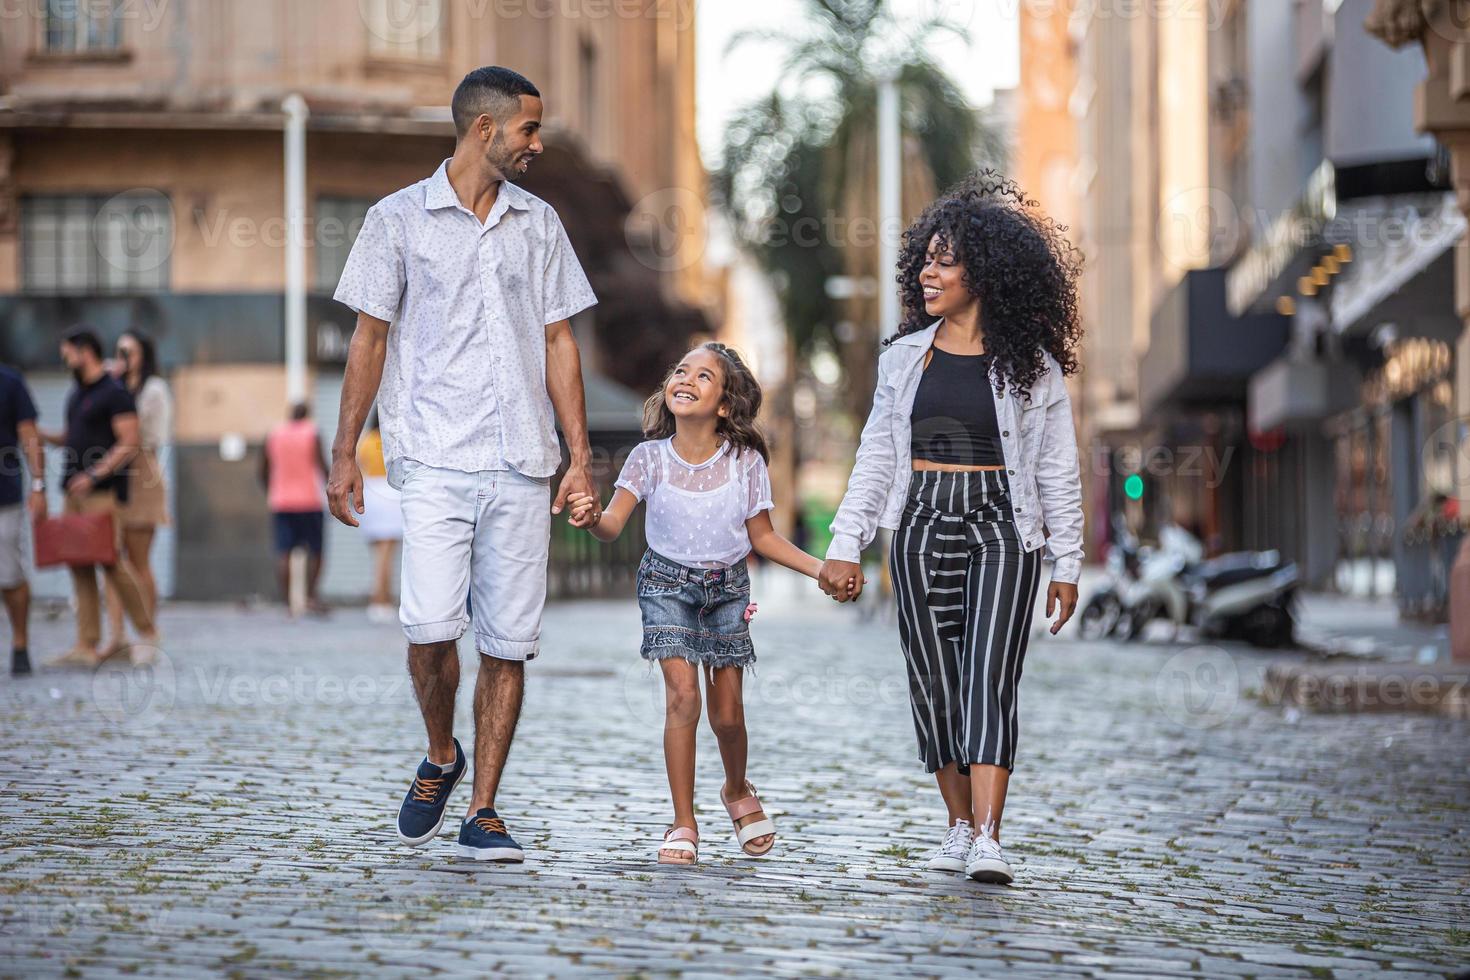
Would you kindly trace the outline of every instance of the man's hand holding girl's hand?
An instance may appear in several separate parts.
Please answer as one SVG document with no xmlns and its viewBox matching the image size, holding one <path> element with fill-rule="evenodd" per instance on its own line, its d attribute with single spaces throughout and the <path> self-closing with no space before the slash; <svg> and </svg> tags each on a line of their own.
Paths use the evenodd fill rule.
<svg viewBox="0 0 1470 980">
<path fill-rule="evenodd" d="M 601 509 L 597 496 L 578 492 L 571 492 L 567 499 L 569 511 L 568 521 L 572 526 L 585 529 L 596 525 L 601 518 Z"/>
</svg>

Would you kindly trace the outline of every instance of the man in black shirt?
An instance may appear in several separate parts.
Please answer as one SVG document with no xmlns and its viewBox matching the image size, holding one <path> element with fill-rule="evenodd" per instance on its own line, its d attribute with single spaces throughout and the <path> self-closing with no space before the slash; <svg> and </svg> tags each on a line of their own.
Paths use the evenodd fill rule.
<svg viewBox="0 0 1470 980">
<path fill-rule="evenodd" d="M 44 435 L 47 441 L 64 448 L 63 482 L 67 513 L 105 513 L 112 516 L 114 534 L 121 535 L 117 506 L 128 499 L 127 467 L 139 449 L 139 429 L 133 395 L 104 369 L 101 340 L 90 330 L 80 328 L 67 335 L 61 345 L 61 355 L 77 382 L 66 403 L 66 431 Z M 50 661 L 50 665 L 95 667 L 102 659 L 98 648 L 101 640 L 99 591 L 94 566 L 70 566 L 78 609 L 78 640 L 72 651 Z M 130 650 L 134 664 L 152 662 L 159 640 L 130 566 L 124 559 L 103 567 L 103 573 L 117 593 L 140 639 Z"/>
<path fill-rule="evenodd" d="M 27 518 L 42 519 L 46 516 L 46 500 L 44 491 L 42 446 L 35 424 L 37 414 L 33 400 L 20 374 L 10 368 L 0 367 L 0 595 L 6 608 L 12 631 L 12 675 L 29 674 L 31 669 L 28 652 L 28 620 L 30 596 L 26 575 L 23 530 Z"/>
</svg>

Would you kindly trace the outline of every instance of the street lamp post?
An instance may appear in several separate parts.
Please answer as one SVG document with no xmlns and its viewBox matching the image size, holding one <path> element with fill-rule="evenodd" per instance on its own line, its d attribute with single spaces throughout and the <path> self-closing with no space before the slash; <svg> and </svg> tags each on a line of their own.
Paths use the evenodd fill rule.
<svg viewBox="0 0 1470 980">
<path fill-rule="evenodd" d="M 901 220 L 901 136 L 897 69 L 890 68 L 878 77 L 877 105 L 879 228 L 879 334 L 884 337 L 897 329 L 899 316 L 899 298 L 895 281 Z"/>
<path fill-rule="evenodd" d="M 306 294 L 305 271 L 306 173 L 306 125 L 310 110 L 301 94 L 293 93 L 284 99 L 282 107 L 286 115 L 284 139 L 285 205 L 286 230 L 285 261 L 285 358 L 288 407 L 306 400 Z"/>
</svg>

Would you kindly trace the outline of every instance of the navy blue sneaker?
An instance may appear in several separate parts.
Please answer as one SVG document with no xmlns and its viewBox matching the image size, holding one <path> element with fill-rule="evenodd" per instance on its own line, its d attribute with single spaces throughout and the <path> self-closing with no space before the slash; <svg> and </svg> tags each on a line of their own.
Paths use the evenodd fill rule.
<svg viewBox="0 0 1470 980">
<path fill-rule="evenodd" d="M 456 848 L 459 856 L 475 860 L 509 863 L 518 863 L 524 860 L 523 850 L 509 834 L 504 823 L 493 808 L 482 808 L 462 823 Z"/>
<path fill-rule="evenodd" d="M 459 742 L 455 739 L 455 761 L 453 769 L 446 773 L 426 758 L 421 762 L 398 815 L 397 830 L 400 840 L 411 846 L 422 846 L 437 836 L 444 822 L 447 803 L 452 793 L 464 777 L 467 770 L 467 761 Z"/>
</svg>

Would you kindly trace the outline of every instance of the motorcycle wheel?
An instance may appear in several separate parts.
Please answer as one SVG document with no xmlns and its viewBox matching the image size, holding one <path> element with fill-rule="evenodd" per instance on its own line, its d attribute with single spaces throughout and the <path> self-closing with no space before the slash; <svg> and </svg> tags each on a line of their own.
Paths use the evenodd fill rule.
<svg viewBox="0 0 1470 980">
<path fill-rule="evenodd" d="M 1081 613 L 1079 631 L 1082 639 L 1093 640 L 1102 639 L 1108 636 L 1115 630 L 1122 611 L 1120 599 L 1114 594 L 1108 593 L 1094 596 Z"/>
<path fill-rule="evenodd" d="M 1240 633 L 1251 644 L 1265 648 L 1278 648 L 1292 645 L 1294 641 L 1294 620 L 1289 610 L 1278 606 L 1266 606 L 1249 614 L 1241 624 Z"/>
<path fill-rule="evenodd" d="M 1145 602 L 1128 610 L 1124 610 L 1119 620 L 1118 631 L 1126 642 L 1135 642 L 1140 638 L 1149 622 L 1155 618 L 1156 614 L 1152 603 Z"/>
</svg>

